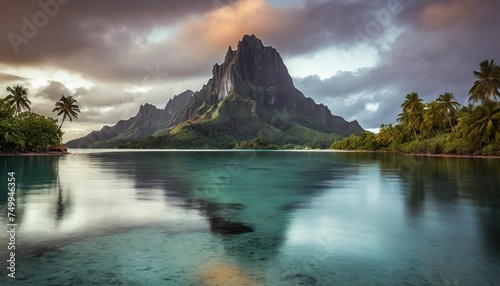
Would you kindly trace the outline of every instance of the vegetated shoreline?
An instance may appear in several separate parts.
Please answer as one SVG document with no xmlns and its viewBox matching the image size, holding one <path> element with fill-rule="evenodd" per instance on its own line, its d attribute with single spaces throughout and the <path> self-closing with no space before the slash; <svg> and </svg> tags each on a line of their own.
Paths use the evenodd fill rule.
<svg viewBox="0 0 500 286">
<path fill-rule="evenodd" d="M 356 153 L 378 153 L 393 154 L 397 154 L 406 156 L 425 157 L 438 157 L 461 158 L 469 158 L 492 159 L 500 159 L 500 156 L 494 155 L 474 155 L 470 154 L 466 155 L 450 154 L 443 153 L 439 154 L 423 153 L 408 153 L 396 151 L 382 150 L 342 150 L 330 149 L 330 150 L 335 152 Z"/>
<path fill-rule="evenodd" d="M 449 154 L 411 153 L 407 153 L 395 151 L 383 150 L 347 150 L 325 149 L 304 149 L 302 150 L 290 149 L 270 150 L 260 149 L 245 150 L 233 149 L 220 149 L 225 151 L 229 150 L 234 151 L 289 151 L 299 152 L 301 151 L 308 152 L 325 152 L 352 153 L 369 153 L 392 154 L 397 154 L 406 156 L 427 157 L 469 158 L 488 159 L 500 159 L 500 156 L 492 155 L 471 155 L 473 154 L 465 155 Z M 74 153 L 68 152 L 46 151 L 39 152 L 7 152 L 1 153 L 0 151 L 0 156 L 52 156 L 71 155 Z M 186 149 L 186 151 L 218 151 L 215 149 Z M 165 152 L 174 151 L 170 149 L 164 149 Z M 132 149 L 125 149 L 124 151 L 135 151 Z M 148 149 L 141 149 L 141 151 L 148 151 Z"/>
<path fill-rule="evenodd" d="M 7 156 L 54 156 L 69 155 L 73 153 L 67 152 L 55 151 L 35 151 L 31 152 L 0 152 L 0 156 L 6 157 Z"/>
</svg>

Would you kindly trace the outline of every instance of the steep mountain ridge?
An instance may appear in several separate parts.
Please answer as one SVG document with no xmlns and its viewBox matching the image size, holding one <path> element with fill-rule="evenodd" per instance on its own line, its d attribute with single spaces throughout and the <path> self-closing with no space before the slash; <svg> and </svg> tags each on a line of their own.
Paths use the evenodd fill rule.
<svg viewBox="0 0 500 286">
<path fill-rule="evenodd" d="M 71 148 L 113 148 L 121 144 L 124 144 L 134 140 L 153 135 L 153 134 L 170 126 L 173 118 L 177 115 L 177 112 L 181 109 L 190 101 L 193 93 L 190 89 L 170 99 L 164 109 L 159 109 L 153 105 L 147 103 L 140 106 L 138 113 L 134 116 L 126 120 L 120 120 L 115 126 L 105 126 L 99 131 L 94 131 L 84 137 L 67 142 L 66 145 Z"/>
<path fill-rule="evenodd" d="M 191 101 L 177 116 L 174 120 L 174 126 L 185 122 L 194 123 L 201 122 L 214 118 L 214 114 L 222 114 L 229 118 L 232 123 L 237 123 L 235 129 L 242 128 L 248 131 L 244 124 L 253 124 L 257 121 L 274 126 L 282 131 L 287 127 L 296 124 L 324 133 L 333 133 L 346 136 L 354 133 L 358 134 L 364 131 L 357 122 L 347 122 L 341 117 L 333 116 L 328 108 L 322 104 L 316 104 L 313 99 L 305 97 L 300 91 L 296 89 L 285 65 L 277 50 L 271 47 L 265 47 L 260 39 L 252 35 L 246 35 L 238 44 L 237 51 L 229 47 L 223 65 L 216 64 L 213 68 L 213 76 L 201 90 L 195 93 Z M 243 135 L 247 139 L 259 135 L 255 133 Z M 241 135 L 237 130 L 233 130 L 233 135 Z M 227 131 L 227 126 L 220 126 L 222 130 Z M 240 113 L 234 114 L 235 109 Z"/>
</svg>

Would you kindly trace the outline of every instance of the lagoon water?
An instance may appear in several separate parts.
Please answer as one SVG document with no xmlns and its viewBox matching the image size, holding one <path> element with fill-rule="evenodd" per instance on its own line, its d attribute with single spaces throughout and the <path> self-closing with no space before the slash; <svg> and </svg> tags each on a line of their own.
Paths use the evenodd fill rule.
<svg viewBox="0 0 500 286">
<path fill-rule="evenodd" d="M 0 157 L 1 184 L 0 201 L 0 257 L 0 285 L 500 285 L 500 159 L 490 159 L 413 157 L 389 154 L 326 152 L 197 152 L 71 150 L 75 155 L 47 157 Z M 16 172 L 17 194 L 16 281 L 7 277 L 7 172 Z"/>
</svg>

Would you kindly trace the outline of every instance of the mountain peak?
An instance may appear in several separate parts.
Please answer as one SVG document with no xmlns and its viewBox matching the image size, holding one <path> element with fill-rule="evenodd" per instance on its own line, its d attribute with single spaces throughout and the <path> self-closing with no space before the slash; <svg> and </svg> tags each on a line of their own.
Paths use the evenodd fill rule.
<svg viewBox="0 0 500 286">
<path fill-rule="evenodd" d="M 255 130 L 255 123 L 277 125 L 277 122 L 286 121 L 288 125 L 298 124 L 306 128 L 326 133 L 336 133 L 342 135 L 349 135 L 353 133 L 360 133 L 364 131 L 358 124 L 350 124 L 341 118 L 333 116 L 328 108 L 324 105 L 315 103 L 313 99 L 307 98 L 295 88 L 293 81 L 278 51 L 270 46 L 264 46 L 263 42 L 254 35 L 246 35 L 238 43 L 237 50 L 228 48 L 224 63 L 215 65 L 212 71 L 213 76 L 201 90 L 194 95 L 192 100 L 174 120 L 174 124 L 180 124 L 186 122 L 200 124 L 206 120 L 224 120 L 225 123 L 217 127 L 221 130 L 235 128 L 233 132 L 241 137 L 259 135 L 254 133 L 241 134 L 239 130 Z"/>
<path fill-rule="evenodd" d="M 169 98 L 169 102 L 176 100 L 177 98 L 186 97 L 191 98 L 194 93 L 193 91 L 188 89 L 188 90 L 185 91 L 177 95 L 174 95 L 174 97 L 170 99 Z"/>
<path fill-rule="evenodd" d="M 164 109 L 170 117 L 171 114 L 172 116 L 186 105 L 188 104 L 192 97 L 194 93 L 192 90 L 186 90 L 170 99 Z"/>
<path fill-rule="evenodd" d="M 264 46 L 261 40 L 254 35 L 253 34 L 251 35 L 245 35 L 241 41 L 239 41 L 238 46 L 238 50 L 239 50 L 243 47 L 249 47 L 260 48 L 264 48 Z"/>
<path fill-rule="evenodd" d="M 146 103 L 142 105 L 141 104 L 140 109 L 146 109 L 144 110 L 151 109 L 157 109 L 156 106 L 153 105 L 148 103 Z"/>
<path fill-rule="evenodd" d="M 226 54 L 225 61 L 226 62 L 231 59 L 234 55 L 235 51 L 233 51 L 231 45 L 230 47 L 229 45 L 228 50 Z"/>
<path fill-rule="evenodd" d="M 149 114 L 159 111 L 159 109 L 155 106 L 151 104 L 147 103 L 140 106 L 139 111 L 137 115 L 138 116 L 146 116 Z"/>
<path fill-rule="evenodd" d="M 99 131 L 94 131 L 84 137 L 70 141 L 65 144 L 71 148 L 115 148 L 117 145 L 126 143 L 133 140 L 153 135 L 157 131 L 162 130 L 169 127 L 173 119 L 180 110 L 189 103 L 193 95 L 193 91 L 188 90 L 171 98 L 164 109 L 159 109 L 154 105 L 147 103 L 140 106 L 138 113 L 134 116 L 126 120 L 119 120 L 115 126 L 105 126 Z"/>
</svg>

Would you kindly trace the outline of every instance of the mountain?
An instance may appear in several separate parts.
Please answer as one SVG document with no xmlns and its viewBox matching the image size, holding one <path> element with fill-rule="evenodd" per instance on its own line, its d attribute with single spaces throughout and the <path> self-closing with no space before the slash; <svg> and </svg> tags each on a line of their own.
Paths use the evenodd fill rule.
<svg viewBox="0 0 500 286">
<path fill-rule="evenodd" d="M 234 147 L 235 142 L 243 142 L 239 147 L 250 148 L 264 144 L 284 145 L 289 144 L 301 145 L 314 142 L 317 147 L 326 147 L 337 138 L 365 132 L 356 121 L 348 122 L 338 116 L 334 116 L 326 106 L 315 103 L 313 99 L 306 97 L 296 88 L 280 55 L 274 48 L 264 46 L 261 40 L 254 36 L 247 35 L 239 42 L 236 51 L 229 47 L 223 64 L 213 66 L 213 76 L 203 88 L 194 94 L 190 102 L 174 118 L 172 127 L 155 138 L 146 138 L 129 146 L 135 148 L 214 148 Z"/>
<path fill-rule="evenodd" d="M 69 147 L 77 145 L 83 146 L 81 142 L 95 142 L 92 147 L 114 147 L 125 144 L 127 148 L 272 148 L 285 145 L 293 149 L 296 145 L 327 148 L 334 140 L 353 134 L 360 134 L 364 131 L 356 121 L 348 122 L 341 117 L 332 115 L 331 111 L 324 104 L 316 104 L 314 100 L 305 96 L 296 88 L 280 55 L 276 49 L 264 46 L 261 40 L 254 35 L 246 35 L 238 42 L 237 49 L 228 48 L 224 61 L 221 65 L 215 64 L 212 71 L 213 76 L 199 91 L 183 98 L 185 101 L 174 104 L 175 98 L 161 111 L 150 105 L 143 105 L 136 116 L 126 121 L 120 121 L 115 127 L 106 127 L 83 138 L 69 143 Z"/>
<path fill-rule="evenodd" d="M 340 117 L 332 115 L 327 106 L 317 104 L 310 98 L 306 98 L 300 91 L 295 88 L 291 77 L 278 52 L 273 47 L 265 47 L 257 37 L 247 35 L 238 44 L 236 52 L 229 47 L 223 64 L 213 66 L 213 78 L 198 92 L 194 95 L 192 100 L 188 105 L 174 120 L 174 124 L 180 124 L 186 121 L 202 121 L 213 117 L 218 112 L 230 117 L 232 125 L 238 132 L 245 117 L 252 125 L 258 117 L 261 121 L 275 126 L 277 122 L 285 120 L 289 124 L 298 124 L 325 133 L 334 133 L 345 136 L 355 133 L 360 133 L 364 131 L 356 122 L 347 122 Z M 244 113 L 234 113 L 235 109 Z M 236 102 L 239 108 L 235 108 Z"/>
<path fill-rule="evenodd" d="M 139 108 L 138 114 L 127 120 L 120 120 L 114 127 L 105 126 L 99 131 L 94 131 L 84 137 L 67 142 L 66 145 L 71 148 L 113 148 L 121 144 L 124 144 L 134 140 L 153 135 L 157 132 L 166 128 L 171 125 L 172 121 L 179 111 L 189 103 L 193 95 L 192 91 L 188 90 L 170 99 L 164 109 L 159 109 L 152 105 L 146 103 Z"/>
</svg>

